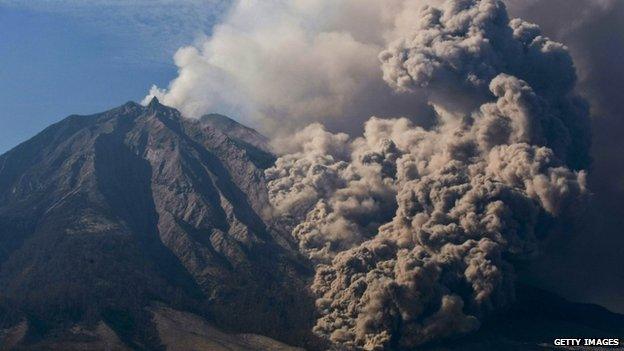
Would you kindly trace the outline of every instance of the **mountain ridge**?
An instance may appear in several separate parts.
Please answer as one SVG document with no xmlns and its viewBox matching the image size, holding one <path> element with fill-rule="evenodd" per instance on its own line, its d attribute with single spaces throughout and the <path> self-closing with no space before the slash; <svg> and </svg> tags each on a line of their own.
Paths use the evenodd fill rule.
<svg viewBox="0 0 624 351">
<path fill-rule="evenodd" d="M 266 196 L 262 178 L 263 170 L 251 159 L 264 151 L 253 154 L 218 130 L 201 127 L 198 122 L 182 118 L 179 112 L 155 101 L 144 107 L 131 102 L 103 113 L 84 117 L 70 116 L 0 157 L 0 217 L 3 229 L 0 233 L 0 293 L 10 314 L 45 320 L 38 336 L 63 327 L 49 321 L 51 317 L 94 324 L 103 319 L 116 328 L 129 318 L 140 328 L 119 336 L 125 343 L 137 348 L 151 348 L 152 339 L 139 334 L 156 334 L 143 308 L 156 301 L 213 318 L 223 328 L 259 333 L 284 339 L 306 339 L 292 328 L 304 322 L 290 302 L 289 310 L 273 305 L 285 298 L 296 300 L 285 287 L 301 285 L 307 270 L 286 236 L 272 229 L 266 210 Z"/>
</svg>

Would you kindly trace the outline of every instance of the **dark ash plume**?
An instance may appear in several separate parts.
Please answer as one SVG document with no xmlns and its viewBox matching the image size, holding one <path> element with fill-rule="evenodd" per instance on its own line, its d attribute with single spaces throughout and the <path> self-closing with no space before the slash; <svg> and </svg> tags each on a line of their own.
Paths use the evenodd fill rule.
<svg viewBox="0 0 624 351">
<path fill-rule="evenodd" d="M 440 8 L 426 7 L 413 19 L 415 31 L 391 44 L 380 56 L 385 81 L 399 93 L 425 92 L 439 119 L 433 128 L 424 129 L 403 118 L 386 120 L 372 117 L 365 125 L 363 137 L 352 139 L 343 134 L 332 134 L 316 123 L 295 136 L 283 150 L 288 150 L 266 174 L 276 214 L 288 219 L 302 251 L 318 264 L 313 288 L 321 316 L 314 331 L 341 346 L 371 350 L 413 347 L 442 338 L 468 333 L 478 329 L 482 316 L 513 301 L 514 262 L 531 258 L 538 248 L 542 221 L 563 220 L 578 210 L 587 194 L 586 183 L 588 110 L 584 101 L 573 95 L 576 77 L 572 60 L 565 46 L 542 35 L 538 26 L 517 19 L 509 20 L 504 4 L 497 0 L 447 0 Z"/>
</svg>

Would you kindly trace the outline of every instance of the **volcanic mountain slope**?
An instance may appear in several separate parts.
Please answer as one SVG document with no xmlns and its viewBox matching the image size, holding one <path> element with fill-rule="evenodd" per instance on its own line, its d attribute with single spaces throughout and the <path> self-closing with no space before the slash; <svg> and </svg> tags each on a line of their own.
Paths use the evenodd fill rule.
<svg viewBox="0 0 624 351">
<path fill-rule="evenodd" d="M 251 150 L 248 146 L 251 145 L 251 146 L 266 152 L 270 152 L 269 140 L 264 135 L 260 134 L 255 130 L 245 126 L 225 116 L 218 114 L 208 114 L 200 117 L 200 124 L 204 127 L 209 127 L 218 130 L 228 136 L 230 139 Z"/>
<path fill-rule="evenodd" d="M 326 346 L 310 335 L 316 314 L 306 288 L 312 277 L 311 263 L 301 258 L 291 236 L 271 220 L 263 169 L 275 159 L 267 150 L 264 136 L 223 116 L 207 116 L 197 121 L 183 119 L 177 111 L 153 101 L 147 108 L 131 102 L 105 113 L 88 116 L 70 116 L 0 157 L 0 349 L 43 350 L 295 350 L 282 342 L 312 350 L 326 350 Z M 550 350 L 555 337 L 619 337 L 624 334 L 624 316 L 613 314 L 597 306 L 572 304 L 546 292 L 520 286 L 516 303 L 508 310 L 489 318 L 476 334 L 423 346 L 424 350 Z"/>
<path fill-rule="evenodd" d="M 245 135 L 234 138 L 206 123 L 183 119 L 177 111 L 162 105 L 155 98 L 146 108 L 132 102 L 104 113 L 90 116 L 70 116 L 0 157 L 0 326 L 24 347 L 45 345 L 48 341 L 89 337 L 74 331 L 85 329 L 101 341 L 104 334 L 133 349 L 158 349 L 164 346 L 153 312 L 156 305 L 191 312 L 211 319 L 214 324 L 227 330 L 262 334 L 301 345 L 307 342 L 313 314 L 303 286 L 310 272 L 292 246 L 289 236 L 281 234 L 270 225 L 262 166 L 272 163 L 273 155 L 252 145 L 241 138 L 253 136 L 254 131 L 245 129 Z"/>
</svg>

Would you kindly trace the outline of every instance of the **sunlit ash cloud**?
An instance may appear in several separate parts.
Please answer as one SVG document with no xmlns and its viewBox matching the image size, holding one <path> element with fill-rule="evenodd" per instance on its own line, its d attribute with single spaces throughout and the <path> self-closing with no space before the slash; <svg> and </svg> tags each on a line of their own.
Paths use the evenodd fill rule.
<svg viewBox="0 0 624 351">
<path fill-rule="evenodd" d="M 181 73 L 166 89 L 153 88 L 150 95 L 179 108 L 191 118 L 215 109 L 237 110 L 270 129 L 297 130 L 287 138 L 275 137 L 273 145 L 281 157 L 265 172 L 274 217 L 286 226 L 316 269 L 311 285 L 319 315 L 313 331 L 336 345 L 360 349 L 412 348 L 434 340 L 477 331 L 484 317 L 514 300 L 514 264 L 534 257 L 543 238 L 582 209 L 588 194 L 585 170 L 589 161 L 589 107 L 575 92 L 576 72 L 567 47 L 544 36 L 537 25 L 509 17 L 505 5 L 499 0 L 449 0 L 444 2 L 402 1 L 320 1 L 268 2 L 240 1 L 224 23 L 200 45 L 181 49 L 174 57 Z M 352 133 L 335 133 L 336 128 Z M 429 125 L 421 124 L 433 117 Z"/>
</svg>

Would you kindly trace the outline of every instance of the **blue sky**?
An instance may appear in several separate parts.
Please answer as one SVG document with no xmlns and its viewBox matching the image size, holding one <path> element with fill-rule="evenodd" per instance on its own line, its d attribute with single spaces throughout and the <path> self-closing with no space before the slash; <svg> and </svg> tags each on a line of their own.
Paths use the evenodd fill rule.
<svg viewBox="0 0 624 351">
<path fill-rule="evenodd" d="M 189 44 L 200 35 L 210 33 L 210 29 L 227 8 L 227 0 L 136 0 L 132 1 L 112 0 L 27 0 L 0 0 L 0 154 L 37 133 L 47 126 L 71 114 L 90 114 L 111 108 L 130 100 L 140 101 L 153 83 L 164 87 L 177 74 L 171 58 L 178 47 Z"/>
</svg>

